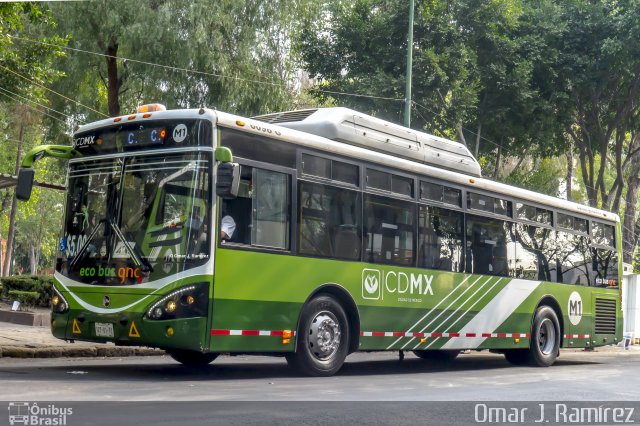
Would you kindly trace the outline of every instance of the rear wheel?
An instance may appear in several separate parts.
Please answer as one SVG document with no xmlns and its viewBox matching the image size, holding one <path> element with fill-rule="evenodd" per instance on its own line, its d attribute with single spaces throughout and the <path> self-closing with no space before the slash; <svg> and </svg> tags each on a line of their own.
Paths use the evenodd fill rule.
<svg viewBox="0 0 640 426">
<path fill-rule="evenodd" d="M 552 365 L 555 361 L 558 355 L 560 344 L 561 333 L 558 318 L 554 310 L 547 306 L 540 306 L 537 310 L 534 318 L 529 356 L 531 364 L 542 367 L 547 367 Z"/>
<path fill-rule="evenodd" d="M 460 351 L 456 350 L 416 350 L 413 351 L 416 356 L 424 360 L 441 363 L 449 363 L 453 361 L 459 355 Z"/>
<path fill-rule="evenodd" d="M 218 357 L 219 353 L 203 353 L 196 351 L 186 350 L 172 349 L 166 351 L 173 359 L 185 366 L 194 368 L 203 367 L 207 365 L 213 361 Z"/>
<path fill-rule="evenodd" d="M 341 305 L 332 297 L 328 295 L 320 295 L 307 303 L 302 310 L 299 329 L 296 338 L 296 352 L 286 354 L 287 362 L 298 371 L 306 375 L 315 376 L 330 376 L 336 373 L 341 368 L 348 353 L 349 341 L 349 327 L 346 315 Z"/>
</svg>

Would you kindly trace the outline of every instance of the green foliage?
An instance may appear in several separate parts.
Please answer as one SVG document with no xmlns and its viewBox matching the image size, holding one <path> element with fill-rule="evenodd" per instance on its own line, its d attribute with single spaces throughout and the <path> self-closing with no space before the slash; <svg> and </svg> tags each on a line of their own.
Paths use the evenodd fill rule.
<svg viewBox="0 0 640 426">
<path fill-rule="evenodd" d="M 519 167 L 512 171 L 503 181 L 508 184 L 518 186 L 555 197 L 559 196 L 559 188 L 561 183 L 565 177 L 566 172 L 565 166 L 560 158 L 544 158 L 542 159 L 536 158 L 528 165 Z"/>
<path fill-rule="evenodd" d="M 34 292 L 15 290 L 8 291 L 8 296 L 10 301 L 19 301 L 24 307 L 28 308 L 36 306 L 38 302 L 40 295 L 38 292 Z"/>
<path fill-rule="evenodd" d="M 270 112 L 293 107 L 296 61 L 291 51 L 289 39 L 299 31 L 303 18 L 318 12 L 316 2 L 309 0 L 271 1 L 249 1 L 223 0 L 213 3 L 207 0 L 184 1 L 150 0 L 135 2 L 127 0 L 51 4 L 51 8 L 60 25 L 60 33 L 72 35 L 71 45 L 86 52 L 78 51 L 59 63 L 69 77 L 57 82 L 58 89 L 101 113 L 116 114 L 134 110 L 141 103 L 160 102 L 171 108 L 208 106 L 248 115 Z M 104 117 L 85 108 L 58 99 L 57 106 L 83 122 Z M 116 60 L 115 68 L 108 69 L 109 58 L 89 54 L 89 52 L 133 59 L 133 61 Z"/>
<path fill-rule="evenodd" d="M 35 293 L 37 296 L 32 306 L 48 307 L 52 296 L 53 278 L 49 276 L 11 276 L 1 278 L 0 282 L 2 283 L 3 290 L 3 294 L 5 297 L 10 296 L 15 292 L 26 293 Z"/>
</svg>

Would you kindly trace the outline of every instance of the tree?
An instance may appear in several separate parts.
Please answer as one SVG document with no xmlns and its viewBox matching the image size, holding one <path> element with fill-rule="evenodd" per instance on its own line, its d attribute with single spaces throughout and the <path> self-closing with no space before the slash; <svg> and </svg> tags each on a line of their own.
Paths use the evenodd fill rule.
<svg viewBox="0 0 640 426">
<path fill-rule="evenodd" d="M 72 33 L 72 46 L 78 50 L 61 64 L 70 78 L 59 82 L 60 91 L 71 94 L 93 110 L 58 100 L 58 106 L 82 121 L 103 118 L 101 114 L 118 115 L 134 110 L 137 105 L 151 101 L 163 103 L 170 108 L 211 106 L 249 115 L 283 109 L 292 104 L 292 84 L 295 61 L 290 52 L 289 37 L 298 30 L 298 18 L 314 12 L 316 8 L 312 0 L 246 1 L 224 0 L 213 3 L 205 0 L 186 1 L 147 0 L 139 2 L 116 0 L 73 4 L 63 3 L 50 5 L 60 21 L 62 31 Z M 85 21 L 89 25 L 76 25 Z M 96 52 L 104 56 L 91 55 Z"/>
<path fill-rule="evenodd" d="M 17 151 L 14 159 L 15 166 L 5 171 L 17 173 L 22 152 L 25 146 L 25 136 L 32 123 L 31 118 L 33 114 L 28 113 L 28 109 L 34 109 L 33 104 L 37 104 L 44 99 L 44 84 L 49 83 L 61 74 L 51 66 L 53 59 L 61 54 L 59 48 L 51 46 L 49 42 L 60 42 L 59 37 L 43 38 L 39 32 L 41 28 L 53 25 L 49 15 L 36 5 L 20 3 L 8 4 L 0 4 L 0 27 L 2 31 L 0 37 L 0 84 L 3 97 L 17 113 L 10 112 L 7 122 L 12 123 L 11 130 L 17 130 L 17 134 L 11 131 L 6 134 L 13 141 L 17 141 Z M 9 204 L 7 200 L 11 199 L 11 209 L 9 214 L 7 230 L 7 249 L 2 270 L 3 274 L 8 275 L 14 252 L 15 223 L 18 207 L 15 194 L 10 198 L 8 189 L 4 194 L 0 212 L 4 212 Z M 24 36 L 42 41 L 38 44 L 29 45 L 25 48 L 20 41 Z"/>
<path fill-rule="evenodd" d="M 592 206 L 621 213 L 624 217 L 624 260 L 631 263 L 633 248 L 637 244 L 636 217 L 640 147 L 638 132 L 640 101 L 640 46 L 637 42 L 640 32 L 640 3 L 626 0 L 604 2 L 584 0 L 572 0 L 558 3 L 548 1 L 534 11 L 540 20 L 551 21 L 555 30 L 546 34 L 549 56 L 555 58 L 541 67 L 543 78 L 538 80 L 542 92 L 553 100 L 559 121 L 563 127 L 570 146 L 574 146 L 578 154 L 580 174 L 588 203 Z"/>
</svg>

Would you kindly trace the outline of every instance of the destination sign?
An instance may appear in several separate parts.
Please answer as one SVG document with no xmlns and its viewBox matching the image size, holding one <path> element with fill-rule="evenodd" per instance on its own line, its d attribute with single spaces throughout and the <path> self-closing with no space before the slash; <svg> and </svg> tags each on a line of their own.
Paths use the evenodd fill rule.
<svg viewBox="0 0 640 426">
<path fill-rule="evenodd" d="M 74 134 L 73 147 L 85 155 L 102 154 L 134 150 L 149 149 L 174 148 L 185 146 L 212 146 L 212 128 L 211 123 L 205 120 L 193 119 L 182 119 L 178 120 L 159 120 L 120 124 L 90 131 Z"/>
</svg>

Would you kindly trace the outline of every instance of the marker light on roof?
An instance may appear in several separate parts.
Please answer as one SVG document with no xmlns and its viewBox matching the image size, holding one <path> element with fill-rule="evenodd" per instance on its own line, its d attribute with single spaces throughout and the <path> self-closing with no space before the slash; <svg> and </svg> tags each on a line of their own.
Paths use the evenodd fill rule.
<svg viewBox="0 0 640 426">
<path fill-rule="evenodd" d="M 142 105 L 138 106 L 137 111 L 137 113 L 158 112 L 156 111 L 166 111 L 166 107 L 165 106 L 161 104 L 156 103 L 154 104 L 150 104 Z"/>
</svg>

